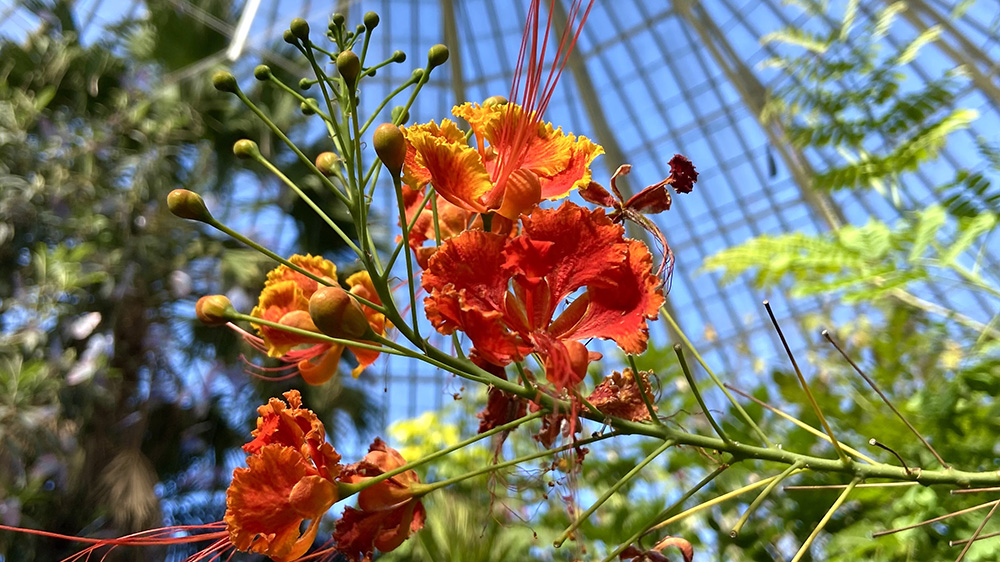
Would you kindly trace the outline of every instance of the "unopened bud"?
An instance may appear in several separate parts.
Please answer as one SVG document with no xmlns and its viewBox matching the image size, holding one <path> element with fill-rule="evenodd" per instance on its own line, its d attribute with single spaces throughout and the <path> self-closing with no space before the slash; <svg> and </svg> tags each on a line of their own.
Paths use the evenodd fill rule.
<svg viewBox="0 0 1000 562">
<path fill-rule="evenodd" d="M 406 59 L 406 53 L 400 50 L 397 50 L 392 53 L 391 60 L 396 63 L 403 63 Z"/>
<path fill-rule="evenodd" d="M 438 44 L 431 47 L 428 52 L 428 70 L 444 64 L 449 59 L 449 50 L 444 44 Z"/>
<path fill-rule="evenodd" d="M 300 111 L 305 115 L 315 115 L 315 107 L 310 103 L 311 99 L 300 103 Z"/>
<path fill-rule="evenodd" d="M 415 82 L 420 80 L 423 79 L 424 75 L 425 74 L 423 69 L 418 68 L 413 71 L 411 75 L 411 80 L 415 81 Z"/>
<path fill-rule="evenodd" d="M 256 142 L 248 139 L 242 139 L 234 143 L 233 150 L 234 155 L 242 159 L 247 159 L 254 158 L 260 155 L 259 148 Z"/>
<path fill-rule="evenodd" d="M 334 174 L 334 171 L 339 163 L 340 159 L 334 152 L 323 152 L 316 157 L 315 164 L 318 170 L 326 176 L 328 177 Z"/>
<path fill-rule="evenodd" d="M 308 39 L 309 33 L 309 25 L 307 21 L 301 18 L 294 18 L 290 24 L 290 30 L 293 35 L 299 39 L 304 40 Z"/>
<path fill-rule="evenodd" d="M 201 196 L 189 190 L 183 189 L 175 189 L 168 194 L 167 199 L 168 208 L 172 214 L 180 218 L 204 222 L 211 222 L 213 218 Z"/>
<path fill-rule="evenodd" d="M 409 114 L 404 106 L 395 106 L 391 112 L 391 118 L 394 123 L 403 123 L 409 120 Z"/>
<path fill-rule="evenodd" d="M 212 80 L 213 86 L 219 91 L 231 93 L 237 93 L 239 90 L 237 81 L 235 77 L 231 72 L 225 71 L 218 71 L 213 75 Z"/>
<path fill-rule="evenodd" d="M 296 36 L 292 32 L 290 29 L 285 29 L 282 35 L 283 40 L 287 43 L 293 45 L 298 45 L 298 40 Z"/>
<path fill-rule="evenodd" d="M 265 81 L 269 80 L 272 75 L 271 69 L 266 65 L 261 64 L 254 68 L 254 76 L 257 80 L 261 81 Z"/>
<path fill-rule="evenodd" d="M 356 26 L 355 33 L 357 35 L 359 35 L 364 32 L 366 28 L 364 24 L 359 24 Z"/>
<path fill-rule="evenodd" d="M 345 16 L 340 13 L 334 13 L 331 17 L 331 21 L 334 25 L 339 27 L 343 25 L 345 21 Z"/>
<path fill-rule="evenodd" d="M 313 322 L 320 331 L 329 336 L 337 338 L 356 339 L 361 338 L 372 331 L 364 311 L 360 304 L 346 291 L 339 287 L 326 286 L 318 289 L 309 300 L 309 309 Z"/>
<path fill-rule="evenodd" d="M 507 98 L 501 95 L 494 95 L 484 100 L 483 107 L 489 107 L 496 106 L 505 105 L 509 103 Z"/>
<path fill-rule="evenodd" d="M 307 78 L 301 78 L 298 84 L 299 88 L 303 90 L 309 90 L 314 82 Z"/>
<path fill-rule="evenodd" d="M 399 178 L 407 150 L 405 139 L 399 127 L 391 123 L 384 123 L 377 127 L 373 135 L 373 146 L 379 158 L 394 178 Z"/>
<path fill-rule="evenodd" d="M 360 72 L 361 68 L 360 60 L 356 54 L 349 50 L 345 50 L 338 55 L 336 61 L 336 65 L 339 72 L 344 79 L 350 91 L 354 90 L 357 78 Z"/>
<path fill-rule="evenodd" d="M 370 31 L 378 26 L 380 19 L 377 13 L 370 11 L 364 15 L 363 20 L 365 28 Z"/>
<path fill-rule="evenodd" d="M 209 326 L 217 326 L 225 324 L 229 321 L 228 316 L 235 312 L 230 300 L 225 295 L 208 295 L 200 298 L 196 304 L 196 315 L 201 322 Z"/>
</svg>

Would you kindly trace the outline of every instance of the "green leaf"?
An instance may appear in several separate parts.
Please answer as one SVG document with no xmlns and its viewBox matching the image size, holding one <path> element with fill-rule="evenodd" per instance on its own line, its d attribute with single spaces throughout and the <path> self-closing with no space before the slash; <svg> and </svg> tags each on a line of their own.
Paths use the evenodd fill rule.
<svg viewBox="0 0 1000 562">
<path fill-rule="evenodd" d="M 937 233 L 944 224 L 946 220 L 946 214 L 943 208 L 939 205 L 934 205 L 919 213 L 916 225 L 913 234 L 913 241 L 910 252 L 907 259 L 912 262 L 921 257 L 924 253 L 929 244 L 935 237 Z"/>
<path fill-rule="evenodd" d="M 956 258 L 970 247 L 979 237 L 993 229 L 997 223 L 997 215 L 992 213 L 984 213 L 970 219 L 960 221 L 957 235 L 954 242 L 941 256 L 940 261 L 944 266 L 953 263 Z"/>
</svg>

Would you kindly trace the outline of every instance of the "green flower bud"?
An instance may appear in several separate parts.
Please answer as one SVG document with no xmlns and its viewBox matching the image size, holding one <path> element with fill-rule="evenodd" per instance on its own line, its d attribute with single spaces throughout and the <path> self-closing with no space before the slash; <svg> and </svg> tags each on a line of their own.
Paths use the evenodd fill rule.
<svg viewBox="0 0 1000 562">
<path fill-rule="evenodd" d="M 285 42 L 292 45 L 298 45 L 298 40 L 296 36 L 295 36 L 290 29 L 285 29 L 282 37 Z"/>
<path fill-rule="evenodd" d="M 239 89 L 237 81 L 234 75 L 228 71 L 220 70 L 215 73 L 212 78 L 213 86 L 219 91 L 231 93 L 237 93 Z"/>
<path fill-rule="evenodd" d="M 345 50 L 339 54 L 336 60 L 336 66 L 341 75 L 345 80 L 350 90 L 353 91 L 355 87 L 357 78 L 360 73 L 361 67 L 360 60 L 356 54 L 349 50 Z"/>
<path fill-rule="evenodd" d="M 196 304 L 196 315 L 200 321 L 209 326 L 217 326 L 226 324 L 229 321 L 228 316 L 236 311 L 229 300 L 225 295 L 208 295 L 200 298 Z"/>
<path fill-rule="evenodd" d="M 364 32 L 366 28 L 363 24 L 358 24 L 356 27 L 354 34 L 359 35 Z"/>
<path fill-rule="evenodd" d="M 318 289 L 309 300 L 309 311 L 313 322 L 320 331 L 329 336 L 337 338 L 354 339 L 360 339 L 372 332 L 363 308 L 347 291 L 339 287 L 325 286 Z"/>
<path fill-rule="evenodd" d="M 242 159 L 248 159 L 256 157 L 260 155 L 259 148 L 256 142 L 248 139 L 242 139 L 234 143 L 233 151 L 234 155 Z"/>
<path fill-rule="evenodd" d="M 310 80 L 307 78 L 303 78 L 299 81 L 298 85 L 301 90 L 309 90 L 314 82 Z"/>
<path fill-rule="evenodd" d="M 254 68 L 254 76 L 257 80 L 261 81 L 265 81 L 269 80 L 272 75 L 271 69 L 266 65 L 261 64 Z"/>
<path fill-rule="evenodd" d="M 334 153 L 332 152 L 323 152 L 316 157 L 315 164 L 317 169 L 327 177 L 332 176 L 341 159 Z"/>
<path fill-rule="evenodd" d="M 370 11 L 364 15 L 363 20 L 365 28 L 370 31 L 377 27 L 379 23 L 380 19 L 377 13 Z"/>
<path fill-rule="evenodd" d="M 201 196 L 189 190 L 183 189 L 175 189 L 168 194 L 167 199 L 168 208 L 171 213 L 180 218 L 204 222 L 212 222 L 213 218 Z"/>
<path fill-rule="evenodd" d="M 486 99 L 483 103 L 483 107 L 489 107 L 501 105 L 505 105 L 509 103 L 507 98 L 503 96 L 499 95 L 495 95 Z"/>
<path fill-rule="evenodd" d="M 411 79 L 414 81 L 418 81 L 422 79 L 424 75 L 424 70 L 419 68 L 413 71 L 411 75 Z"/>
<path fill-rule="evenodd" d="M 444 64 L 449 59 L 449 51 L 446 45 L 440 44 L 432 46 L 428 52 L 428 70 Z"/>
<path fill-rule="evenodd" d="M 300 111 L 305 115 L 313 115 L 317 112 L 315 111 L 316 107 L 310 102 L 313 101 L 311 97 L 305 101 L 300 103 Z"/>
<path fill-rule="evenodd" d="M 290 24 L 290 30 L 293 35 L 299 39 L 304 41 L 308 39 L 309 33 L 309 25 L 307 21 L 301 18 L 294 18 Z"/>
<path fill-rule="evenodd" d="M 391 118 L 394 123 L 406 123 L 409 119 L 409 114 L 407 110 L 402 106 L 397 106 L 392 109 L 391 114 Z"/>
<path fill-rule="evenodd" d="M 396 63 L 403 63 L 406 59 L 406 53 L 400 50 L 397 50 L 392 53 L 391 60 Z"/>
<path fill-rule="evenodd" d="M 345 16 L 340 13 L 334 13 L 331 18 L 331 21 L 334 25 L 339 27 L 343 25 L 345 21 Z"/>
<path fill-rule="evenodd" d="M 407 150 L 405 139 L 399 127 L 391 123 L 384 123 L 377 127 L 373 135 L 373 146 L 379 158 L 395 179 L 399 177 L 405 158 Z"/>
</svg>

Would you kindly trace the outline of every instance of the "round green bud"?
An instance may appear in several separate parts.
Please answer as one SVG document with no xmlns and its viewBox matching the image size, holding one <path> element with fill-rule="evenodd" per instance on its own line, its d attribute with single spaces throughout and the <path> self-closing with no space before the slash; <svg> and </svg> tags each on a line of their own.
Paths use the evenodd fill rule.
<svg viewBox="0 0 1000 562">
<path fill-rule="evenodd" d="M 490 107 L 494 106 L 505 105 L 508 103 L 508 99 L 506 97 L 499 95 L 495 95 L 488 98 L 483 102 L 482 107 Z"/>
<path fill-rule="evenodd" d="M 337 338 L 358 339 L 372 332 L 363 308 L 347 291 L 339 287 L 325 286 L 319 288 L 311 297 L 309 301 L 309 312 L 316 327 L 326 335 Z"/>
<path fill-rule="evenodd" d="M 230 301 L 225 295 L 208 295 L 200 298 L 196 304 L 196 315 L 200 321 L 209 326 L 217 326 L 226 324 L 229 320 L 228 316 L 236 311 Z"/>
<path fill-rule="evenodd" d="M 399 177 L 405 158 L 407 150 L 405 138 L 399 127 L 392 123 L 384 123 L 377 127 L 373 135 L 373 146 L 379 158 L 395 179 Z"/>
<path fill-rule="evenodd" d="M 305 115 L 313 115 L 316 113 L 314 104 L 309 103 L 311 100 L 311 98 L 306 101 L 300 103 L 300 111 Z"/>
<path fill-rule="evenodd" d="M 345 22 L 345 16 L 340 13 L 334 13 L 331 17 L 331 23 L 338 27 L 343 26 Z"/>
<path fill-rule="evenodd" d="M 290 29 L 286 29 L 283 33 L 282 37 L 285 42 L 292 45 L 298 45 L 298 38 L 294 35 Z"/>
<path fill-rule="evenodd" d="M 269 80 L 272 75 L 271 69 L 266 65 L 261 64 L 254 68 L 254 76 L 257 80 L 261 81 L 265 81 Z"/>
<path fill-rule="evenodd" d="M 365 31 L 365 25 L 361 24 L 358 24 L 355 29 L 355 34 L 359 35 Z"/>
<path fill-rule="evenodd" d="M 377 27 L 380 21 L 378 14 L 373 11 L 370 11 L 364 14 L 363 20 L 365 28 L 370 31 Z"/>
<path fill-rule="evenodd" d="M 328 177 L 333 175 L 341 159 L 334 152 L 323 152 L 316 157 L 315 164 L 318 170 L 323 174 Z"/>
<path fill-rule="evenodd" d="M 449 59 L 449 51 L 446 45 L 440 44 L 432 46 L 428 52 L 428 70 L 444 64 Z"/>
<path fill-rule="evenodd" d="M 233 150 L 234 155 L 242 159 L 249 159 L 260 155 L 259 148 L 256 142 L 248 139 L 242 139 L 234 143 Z"/>
<path fill-rule="evenodd" d="M 309 90 L 314 82 L 310 80 L 307 78 L 303 78 L 299 81 L 298 85 L 300 89 L 305 90 Z"/>
<path fill-rule="evenodd" d="M 391 118 L 394 123 L 406 123 L 409 119 L 409 114 L 407 110 L 402 106 L 397 106 L 392 109 L 391 114 Z"/>
<path fill-rule="evenodd" d="M 215 73 L 212 78 L 213 86 L 219 91 L 231 93 L 235 93 L 239 91 L 237 80 L 233 74 L 228 71 L 220 70 Z"/>
<path fill-rule="evenodd" d="M 349 89 L 353 91 L 359 74 L 361 70 L 360 60 L 356 54 L 349 50 L 345 50 L 338 55 L 336 61 L 336 65 L 339 72 L 347 84 Z"/>
<path fill-rule="evenodd" d="M 392 54 L 391 58 L 392 62 L 399 63 L 403 63 L 406 59 L 406 53 L 400 50 L 395 50 Z"/>
<path fill-rule="evenodd" d="M 189 190 L 183 189 L 175 189 L 168 194 L 167 199 L 168 208 L 172 214 L 180 218 L 204 222 L 211 222 L 213 218 L 201 196 Z"/>
<path fill-rule="evenodd" d="M 411 76 L 411 80 L 416 81 L 418 81 L 422 79 L 424 75 L 424 70 L 419 68 L 417 68 L 412 72 Z"/>
<path fill-rule="evenodd" d="M 309 35 L 309 25 L 307 21 L 302 18 L 295 18 L 291 21 L 289 29 L 294 36 L 302 40 L 306 40 Z"/>
</svg>

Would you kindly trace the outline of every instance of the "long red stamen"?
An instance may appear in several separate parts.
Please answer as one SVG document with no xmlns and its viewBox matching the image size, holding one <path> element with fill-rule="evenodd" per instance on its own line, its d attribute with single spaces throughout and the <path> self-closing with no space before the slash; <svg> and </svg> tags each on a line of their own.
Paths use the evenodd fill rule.
<svg viewBox="0 0 1000 562">
<path fill-rule="evenodd" d="M 494 190 L 487 199 L 498 198 L 503 192 L 507 178 L 523 162 L 528 141 L 534 129 L 541 120 L 554 92 L 557 83 L 593 6 L 594 0 L 588 0 L 584 11 L 583 0 L 573 0 L 553 61 L 548 67 L 548 74 L 542 87 L 547 46 L 552 23 L 556 0 L 550 0 L 545 30 L 540 39 L 540 0 L 531 0 L 521 44 L 509 99 L 522 107 L 515 123 L 511 123 L 513 106 L 509 103 L 502 118 L 506 126 L 502 127 L 504 153 L 499 155 L 499 160 L 493 174 Z"/>
<path fill-rule="evenodd" d="M 159 546 L 214 541 L 211 545 L 188 558 L 186 562 L 198 562 L 215 559 L 222 553 L 232 547 L 224 521 L 201 525 L 181 525 L 143 531 L 115 539 L 98 539 L 74 536 L 38 530 L 0 525 L 0 529 L 9 531 L 83 543 L 92 545 L 63 560 L 62 562 L 71 562 L 89 559 L 97 550 L 106 547 L 114 548 L 120 546 Z M 211 531 L 198 534 L 186 534 L 193 531 Z M 183 536 L 170 536 L 177 533 L 187 533 Z M 212 554 L 211 558 L 205 557 Z"/>
</svg>

